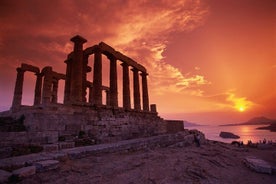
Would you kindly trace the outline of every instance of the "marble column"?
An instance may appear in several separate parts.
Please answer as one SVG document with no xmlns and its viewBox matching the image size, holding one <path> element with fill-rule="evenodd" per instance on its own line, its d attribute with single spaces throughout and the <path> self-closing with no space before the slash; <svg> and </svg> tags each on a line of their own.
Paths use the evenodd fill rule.
<svg viewBox="0 0 276 184">
<path fill-rule="evenodd" d="M 93 104 L 93 94 L 92 96 L 93 92 L 93 87 L 91 86 L 87 87 L 89 88 L 89 100 L 88 100 L 90 104 Z"/>
<path fill-rule="evenodd" d="M 133 86 L 134 90 L 133 88 L 134 104 L 134 109 L 137 110 L 141 110 L 140 92 L 139 81 L 139 76 L 138 71 L 139 73 L 138 69 L 134 68 L 132 69 L 133 73 Z"/>
<path fill-rule="evenodd" d="M 65 61 L 66 65 L 67 65 L 66 68 L 66 77 L 65 81 L 64 96 L 64 104 L 70 104 L 70 100 L 71 96 L 70 97 L 71 83 L 71 79 L 72 61 L 73 60 L 69 59 Z"/>
<path fill-rule="evenodd" d="M 53 85 L 52 96 L 51 102 L 53 103 L 57 103 L 58 95 L 57 97 L 58 93 L 58 81 L 59 80 L 55 79 L 52 84 Z"/>
<path fill-rule="evenodd" d="M 141 73 L 142 79 L 142 91 L 143 95 L 142 93 L 143 99 L 143 110 L 145 111 L 149 111 L 149 100 L 148 91 L 147 80 L 147 76 L 148 74 L 144 72 Z"/>
<path fill-rule="evenodd" d="M 19 108 L 20 108 L 22 101 L 23 81 L 24 83 L 24 73 L 25 71 L 20 68 L 17 68 L 17 75 L 15 87 L 14 92 L 12 107 L 13 110 L 15 110 Z"/>
<path fill-rule="evenodd" d="M 52 82 L 53 78 L 52 71 L 52 67 L 45 67 L 42 71 L 44 75 L 43 87 L 42 96 L 42 104 L 48 105 L 51 101 L 52 93 Z"/>
<path fill-rule="evenodd" d="M 93 103 L 96 105 L 102 105 L 102 55 L 100 49 L 97 49 L 94 55 L 94 64 L 93 87 Z"/>
<path fill-rule="evenodd" d="M 41 97 L 42 81 L 42 74 L 40 73 L 36 73 L 38 74 L 34 74 L 38 77 L 36 79 L 35 90 L 34 105 L 37 105 L 41 104 Z"/>
<path fill-rule="evenodd" d="M 131 109 L 130 96 L 130 90 L 129 73 L 129 65 L 127 63 L 123 63 L 121 64 L 123 67 L 123 107 L 126 109 Z"/>
<path fill-rule="evenodd" d="M 85 81 L 83 85 L 82 94 L 82 102 L 87 102 L 86 96 L 87 94 L 86 89 L 87 91 L 87 83 L 86 85 L 87 77 L 87 73 L 92 71 L 91 67 L 88 66 L 88 55 L 84 55 L 86 56 L 83 56 L 83 68 L 82 81 Z"/>
<path fill-rule="evenodd" d="M 156 113 L 157 113 L 157 109 L 156 104 L 151 104 L 150 107 L 150 111 Z"/>
<path fill-rule="evenodd" d="M 109 106 L 110 106 L 110 91 L 109 90 L 105 90 L 106 94 L 106 105 Z"/>
<path fill-rule="evenodd" d="M 116 58 L 114 56 L 110 56 L 112 57 L 109 57 L 110 61 L 110 81 L 109 79 L 110 85 L 110 105 L 114 107 L 118 107 L 118 98 L 117 75 L 117 65 Z"/>
<path fill-rule="evenodd" d="M 84 94 L 83 89 L 84 91 L 84 86 L 86 82 L 86 80 L 83 80 L 84 76 L 84 67 L 85 63 L 83 60 L 83 44 L 88 41 L 87 40 L 79 36 L 76 36 L 72 38 L 71 41 L 74 42 L 74 46 L 73 57 L 71 65 L 71 76 L 70 81 L 71 79 L 70 94 L 70 101 L 73 103 L 83 102 L 84 98 L 83 96 Z"/>
</svg>

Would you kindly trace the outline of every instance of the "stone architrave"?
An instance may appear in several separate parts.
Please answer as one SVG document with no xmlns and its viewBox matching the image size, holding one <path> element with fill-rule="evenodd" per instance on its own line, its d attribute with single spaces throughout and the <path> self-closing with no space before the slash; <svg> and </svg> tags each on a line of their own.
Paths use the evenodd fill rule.
<svg viewBox="0 0 276 184">
<path fill-rule="evenodd" d="M 37 76 L 36 81 L 35 88 L 35 92 L 34 105 L 39 105 L 41 102 L 41 96 L 42 80 L 42 75 L 41 73 L 37 73 L 36 76 Z"/>
<path fill-rule="evenodd" d="M 139 73 L 138 69 L 134 68 L 132 69 L 133 73 L 133 86 L 134 90 L 133 88 L 134 102 L 134 109 L 137 110 L 141 110 L 140 92 L 139 81 L 139 76 L 138 71 Z"/>
<path fill-rule="evenodd" d="M 130 89 L 129 72 L 129 66 L 128 64 L 123 62 L 121 65 L 123 66 L 123 107 L 126 109 L 131 109 L 130 96 Z"/>
<path fill-rule="evenodd" d="M 74 103 L 82 102 L 84 98 L 83 96 L 84 94 L 83 89 L 84 91 L 84 86 L 86 82 L 86 80 L 83 80 L 84 74 L 86 71 L 84 66 L 85 64 L 83 60 L 83 44 L 88 41 L 87 40 L 77 35 L 77 36 L 71 38 L 71 41 L 74 42 L 74 48 L 73 57 L 71 65 L 71 76 L 70 81 L 71 79 L 70 94 L 70 100 L 73 104 Z"/>
<path fill-rule="evenodd" d="M 147 80 L 147 76 L 148 74 L 144 72 L 141 73 L 142 79 L 142 90 L 143 96 L 142 94 L 143 98 L 143 110 L 145 111 L 149 111 L 149 100 L 148 91 Z"/>
<path fill-rule="evenodd" d="M 13 101 L 12 105 L 12 109 L 16 110 L 16 109 L 20 108 L 22 100 L 23 83 L 24 81 L 24 73 L 25 71 L 20 68 L 17 68 L 17 75 L 15 87 Z"/>
<path fill-rule="evenodd" d="M 93 84 L 93 88 L 92 92 L 93 98 L 93 103 L 96 105 L 102 105 L 102 55 L 100 49 L 97 49 L 94 54 L 94 67 Z"/>
<path fill-rule="evenodd" d="M 118 107 L 118 97 L 117 76 L 117 67 L 116 58 L 113 56 L 111 56 L 109 57 L 110 61 L 110 105 L 114 107 Z"/>
</svg>

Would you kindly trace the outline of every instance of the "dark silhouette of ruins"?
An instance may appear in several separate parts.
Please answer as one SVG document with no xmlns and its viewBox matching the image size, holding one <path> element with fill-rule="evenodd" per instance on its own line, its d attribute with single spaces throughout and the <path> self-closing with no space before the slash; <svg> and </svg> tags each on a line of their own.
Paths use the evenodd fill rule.
<svg viewBox="0 0 276 184">
<path fill-rule="evenodd" d="M 68 137 L 78 135 L 80 132 L 94 138 L 98 143 L 108 142 L 155 135 L 165 133 L 169 130 L 174 132 L 173 121 L 170 122 L 170 128 L 168 128 L 168 123 L 158 116 L 155 104 L 150 105 L 149 102 L 147 78 L 148 74 L 145 67 L 119 52 L 108 45 L 102 42 L 97 45 L 83 49 L 83 45 L 87 40 L 77 35 L 70 40 L 74 43 L 74 48 L 65 61 L 66 65 L 66 74 L 57 73 L 48 65 L 41 70 L 35 66 L 23 64 L 18 68 L 13 100 L 11 110 L 5 114 L 17 119 L 24 114 L 24 125 L 27 131 L 19 135 L 15 133 L 6 135 L 3 141 L 8 144 L 19 143 L 27 143 L 54 144 L 58 142 L 60 137 Z M 36 76 L 36 80 L 33 106 L 25 106 L 21 104 L 24 79 L 24 72 L 33 72 Z M 109 81 L 109 86 L 103 86 L 102 81 L 102 55 L 106 56 L 110 62 Z M 123 107 L 118 107 L 118 85 L 117 62 L 121 62 L 123 79 L 122 101 Z M 57 103 L 59 82 L 61 80 L 65 80 L 64 99 L 64 104 Z M 134 104 L 133 108 L 131 107 L 130 80 L 130 69 L 133 75 L 133 100 Z M 94 54 L 93 67 L 88 65 L 88 58 Z M 93 81 L 88 80 L 87 74 L 93 70 Z M 103 104 L 103 91 L 106 95 L 106 102 Z M 183 124 L 181 120 L 176 127 L 179 131 L 179 124 Z M 70 145 L 63 144 L 64 147 L 70 147 Z M 140 95 L 140 88 L 142 93 Z"/>
<path fill-rule="evenodd" d="M 24 73 L 26 71 L 35 73 L 36 77 L 35 95 L 34 100 L 34 105 L 57 103 L 57 98 L 58 84 L 59 80 L 65 80 L 64 104 L 69 104 L 82 105 L 86 104 L 98 106 L 102 106 L 102 91 L 106 91 L 106 106 L 118 107 L 117 71 L 116 62 L 121 61 L 123 69 L 123 108 L 127 109 L 131 109 L 130 98 L 130 90 L 129 69 L 131 66 L 133 72 L 134 110 L 141 110 L 141 103 L 139 77 L 139 72 L 142 78 L 142 97 L 143 111 L 148 112 L 149 110 L 149 102 L 147 80 L 147 71 L 144 67 L 128 57 L 117 51 L 116 51 L 111 47 L 103 42 L 83 50 L 83 44 L 87 41 L 80 36 L 76 36 L 71 39 L 74 44 L 74 51 L 69 54 L 67 59 L 65 62 L 67 66 L 65 75 L 53 71 L 51 67 L 47 66 L 40 71 L 38 67 L 33 66 L 26 64 L 22 64 L 21 67 L 17 68 L 17 76 L 12 107 L 13 112 L 21 108 L 22 93 L 24 77 Z M 102 83 L 102 55 L 106 55 L 110 62 L 110 66 L 109 87 L 103 86 Z M 87 73 L 92 71 L 91 66 L 88 66 L 88 57 L 94 54 L 94 63 L 93 70 L 94 68 L 93 82 L 87 81 Z M 89 101 L 87 104 L 86 93 L 87 89 L 89 89 Z M 154 104 L 151 110 L 155 112 Z M 42 79 L 43 81 L 43 87 L 42 84 Z"/>
</svg>

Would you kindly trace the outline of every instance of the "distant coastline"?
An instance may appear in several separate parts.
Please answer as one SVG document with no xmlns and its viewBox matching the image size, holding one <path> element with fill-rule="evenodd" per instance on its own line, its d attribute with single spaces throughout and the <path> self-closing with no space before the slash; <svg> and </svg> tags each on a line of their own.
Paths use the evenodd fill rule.
<svg viewBox="0 0 276 184">
<path fill-rule="evenodd" d="M 246 122 L 234 124 L 230 124 L 220 125 L 218 126 L 234 126 L 251 125 L 265 125 L 267 126 L 262 126 L 255 129 L 264 130 L 268 130 L 272 132 L 276 132 L 276 120 L 265 118 L 267 117 L 256 117 L 254 118 L 253 118 Z"/>
<path fill-rule="evenodd" d="M 270 124 L 269 126 L 259 127 L 255 129 L 264 130 L 270 130 L 272 132 L 276 132 L 276 124 L 274 123 L 275 124 Z"/>
</svg>

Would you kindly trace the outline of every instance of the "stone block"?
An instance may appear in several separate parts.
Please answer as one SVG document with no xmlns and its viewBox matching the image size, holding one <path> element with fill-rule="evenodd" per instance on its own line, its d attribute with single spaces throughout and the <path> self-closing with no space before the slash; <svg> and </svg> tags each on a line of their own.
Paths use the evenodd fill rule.
<svg viewBox="0 0 276 184">
<path fill-rule="evenodd" d="M 42 133 L 45 135 L 43 136 L 47 138 L 47 142 L 48 144 L 55 143 L 58 141 L 58 131 L 49 131 Z"/>
<path fill-rule="evenodd" d="M 75 142 L 61 142 L 57 143 L 59 144 L 59 149 L 66 149 L 75 147 Z"/>
<path fill-rule="evenodd" d="M 0 183 L 3 183 L 8 182 L 9 178 L 9 177 L 13 174 L 4 170 L 0 170 Z"/>
<path fill-rule="evenodd" d="M 29 167 L 24 167 L 13 171 L 12 174 L 20 178 L 25 178 L 35 174 L 36 172 L 36 167 L 34 166 L 27 166 Z"/>
<path fill-rule="evenodd" d="M 44 160 L 46 161 L 42 161 L 34 163 L 35 168 L 36 166 L 37 172 L 43 172 L 56 169 L 59 168 L 59 161 L 55 160 Z"/>
<path fill-rule="evenodd" d="M 59 147 L 59 145 L 57 144 L 47 144 L 43 145 L 43 151 L 48 152 L 58 151 Z"/>
</svg>

